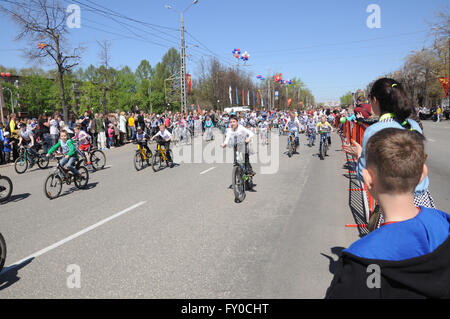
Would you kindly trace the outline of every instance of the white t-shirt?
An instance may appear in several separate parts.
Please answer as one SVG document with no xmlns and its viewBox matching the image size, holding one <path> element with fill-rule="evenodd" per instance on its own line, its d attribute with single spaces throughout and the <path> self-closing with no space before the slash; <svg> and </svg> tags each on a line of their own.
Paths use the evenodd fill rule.
<svg viewBox="0 0 450 319">
<path fill-rule="evenodd" d="M 54 119 L 53 118 L 50 122 L 50 134 L 53 135 L 58 135 L 59 133 L 58 125 L 58 121 Z"/>
<path fill-rule="evenodd" d="M 154 137 L 161 136 L 166 142 L 172 135 L 167 129 L 165 130 L 164 131 L 164 132 L 159 131 Z"/>
</svg>

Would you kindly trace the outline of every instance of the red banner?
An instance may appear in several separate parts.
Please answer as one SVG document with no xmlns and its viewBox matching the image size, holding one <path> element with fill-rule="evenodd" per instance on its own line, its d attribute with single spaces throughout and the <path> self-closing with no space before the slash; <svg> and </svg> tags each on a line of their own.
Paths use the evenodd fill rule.
<svg viewBox="0 0 450 319">
<path fill-rule="evenodd" d="M 445 92 L 445 96 L 448 96 L 449 92 L 449 78 L 447 77 L 442 77 L 439 79 L 443 87 Z"/>
<path fill-rule="evenodd" d="M 189 95 L 191 92 L 192 85 L 191 76 L 190 74 L 186 74 L 186 79 L 187 91 Z"/>
<path fill-rule="evenodd" d="M 245 91 L 243 88 L 242 93 L 242 105 L 245 106 Z"/>
<path fill-rule="evenodd" d="M 290 107 L 292 103 L 292 99 L 288 99 L 288 106 Z"/>
</svg>

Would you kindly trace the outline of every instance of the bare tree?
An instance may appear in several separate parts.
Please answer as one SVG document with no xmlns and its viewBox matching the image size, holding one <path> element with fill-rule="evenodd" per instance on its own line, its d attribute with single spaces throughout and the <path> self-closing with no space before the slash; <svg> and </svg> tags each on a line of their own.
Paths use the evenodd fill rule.
<svg viewBox="0 0 450 319">
<path fill-rule="evenodd" d="M 101 42 L 97 41 L 97 42 L 101 49 L 99 55 L 100 62 L 101 66 L 98 70 L 99 74 L 99 83 L 98 83 L 103 94 L 103 111 L 106 115 L 107 111 L 107 92 L 112 89 L 112 83 L 111 85 L 112 75 L 109 68 L 111 59 L 110 51 L 111 45 L 111 41 L 105 40 Z"/>
<path fill-rule="evenodd" d="M 17 41 L 21 40 L 25 40 L 29 41 L 30 45 L 25 51 L 25 56 L 34 61 L 42 62 L 48 59 L 57 65 L 57 75 L 59 83 L 60 99 L 65 121 L 68 122 L 68 111 L 64 83 L 64 74 L 80 63 L 80 48 L 71 49 L 66 38 L 69 32 L 66 22 L 69 15 L 66 10 L 58 0 L 28 0 L 26 1 L 17 1 L 11 7 L 0 6 L 0 10 L 10 16 L 14 22 L 18 25 L 20 30 L 16 38 Z M 38 42 L 45 44 L 39 48 Z"/>
</svg>

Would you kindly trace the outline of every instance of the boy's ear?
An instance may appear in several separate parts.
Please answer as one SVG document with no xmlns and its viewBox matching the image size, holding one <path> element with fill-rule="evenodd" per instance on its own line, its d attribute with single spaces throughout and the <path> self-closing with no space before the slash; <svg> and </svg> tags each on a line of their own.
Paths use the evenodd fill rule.
<svg viewBox="0 0 450 319">
<path fill-rule="evenodd" d="M 362 171 L 362 175 L 364 183 L 367 187 L 369 191 L 370 190 L 373 188 L 373 176 L 372 172 L 367 169 L 363 169 Z"/>
<path fill-rule="evenodd" d="M 425 179 L 426 176 L 427 178 L 428 172 L 428 168 L 426 164 L 424 164 L 423 167 L 422 176 L 421 176 L 419 184 Z"/>
</svg>

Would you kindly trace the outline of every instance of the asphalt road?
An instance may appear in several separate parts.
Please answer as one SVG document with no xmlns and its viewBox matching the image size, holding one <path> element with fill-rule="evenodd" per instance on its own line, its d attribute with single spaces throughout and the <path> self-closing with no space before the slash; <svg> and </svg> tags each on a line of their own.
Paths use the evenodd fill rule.
<svg viewBox="0 0 450 319">
<path fill-rule="evenodd" d="M 184 163 L 176 154 L 175 159 L 180 165 L 154 173 L 150 167 L 138 173 L 133 166 L 134 144 L 106 152 L 108 169 L 90 174 L 89 190 L 77 190 L 65 184 L 61 198 L 51 201 L 44 196 L 43 183 L 51 169 L 43 171 L 37 168 L 18 176 L 12 167 L 0 168 L 0 173 L 12 178 L 14 185 L 13 200 L 0 206 L 0 231 L 7 241 L 8 251 L 6 267 L 0 276 L 0 298 L 322 298 L 332 279 L 333 265 L 338 253 L 358 238 L 358 230 L 343 225 L 356 222 L 349 208 L 348 183 L 343 166 L 347 162 L 335 133 L 329 157 L 322 161 L 317 157 L 318 146 L 308 149 L 305 137 L 301 136 L 300 154 L 290 158 L 284 154 L 287 137 L 282 137 L 277 145 L 278 134 L 272 134 L 272 174 L 267 174 L 269 165 L 263 148 L 258 148 L 257 158 L 262 158 L 263 162 L 254 163 L 256 192 L 248 193 L 244 203 L 235 204 L 231 183 L 232 164 L 190 156 L 194 163 Z M 449 186 L 450 181 L 449 148 L 450 121 L 438 124 L 425 122 L 425 131 L 428 139 L 431 191 L 440 209 L 450 211 Z M 216 141 L 209 143 L 209 148 L 222 142 L 223 136 L 216 131 Z M 217 160 L 223 156 L 214 153 Z"/>
</svg>

